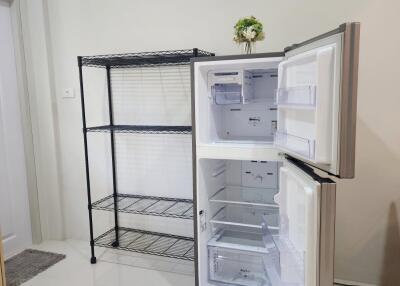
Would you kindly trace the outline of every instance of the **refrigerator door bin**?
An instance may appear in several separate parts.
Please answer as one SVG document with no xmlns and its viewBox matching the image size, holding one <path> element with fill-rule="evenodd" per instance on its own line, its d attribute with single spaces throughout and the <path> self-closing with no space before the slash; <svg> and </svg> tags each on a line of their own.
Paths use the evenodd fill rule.
<svg viewBox="0 0 400 286">
<path fill-rule="evenodd" d="M 216 227 L 223 225 L 230 226 L 242 227 L 245 229 L 257 229 L 261 230 L 265 226 L 264 217 L 268 215 L 268 220 L 267 222 L 270 229 L 278 229 L 278 216 L 279 210 L 274 207 L 259 207 L 251 206 L 253 207 L 226 204 L 219 209 L 209 221 L 211 223 Z"/>
<path fill-rule="evenodd" d="M 276 104 L 280 107 L 306 108 L 316 108 L 316 85 L 308 85 L 306 86 L 284 87 L 277 89 L 277 97 Z"/>
<path fill-rule="evenodd" d="M 283 131 L 277 131 L 275 134 L 275 145 L 284 150 L 290 150 L 295 153 L 311 160 L 315 160 L 315 140 L 294 135 L 289 134 Z"/>
</svg>

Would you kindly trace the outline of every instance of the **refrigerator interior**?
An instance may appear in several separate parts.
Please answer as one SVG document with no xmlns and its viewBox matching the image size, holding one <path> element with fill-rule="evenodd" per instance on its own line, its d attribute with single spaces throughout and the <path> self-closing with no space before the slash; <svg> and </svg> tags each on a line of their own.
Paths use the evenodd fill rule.
<svg viewBox="0 0 400 286">
<path fill-rule="evenodd" d="M 197 121 L 203 128 L 199 129 L 200 144 L 225 143 L 272 143 L 277 124 L 276 97 L 276 91 L 278 83 L 278 64 L 282 58 L 265 58 L 255 61 L 251 59 L 232 61 L 220 61 L 203 63 L 198 70 L 195 86 L 196 94 L 201 95 L 197 98 L 196 109 L 202 111 L 197 113 Z"/>
<path fill-rule="evenodd" d="M 315 256 L 313 243 L 316 226 L 314 219 L 313 196 L 309 190 L 309 185 L 304 179 L 292 172 L 280 162 L 204 159 L 200 159 L 198 165 L 198 175 L 197 206 L 200 211 L 198 219 L 199 276 L 200 285 L 254 285 L 291 286 L 312 285 L 315 272 L 313 268 Z"/>
<path fill-rule="evenodd" d="M 322 44 L 312 47 L 308 47 L 306 51 L 301 51 L 297 54 L 289 53 L 283 58 L 275 57 L 267 58 L 226 60 L 195 63 L 196 122 L 198 131 L 197 144 L 202 145 L 223 143 L 272 144 L 282 150 L 303 160 L 309 161 L 333 172 L 337 169 L 337 157 L 338 147 L 337 143 L 339 118 L 340 67 L 341 53 L 338 36 L 334 36 Z"/>
</svg>

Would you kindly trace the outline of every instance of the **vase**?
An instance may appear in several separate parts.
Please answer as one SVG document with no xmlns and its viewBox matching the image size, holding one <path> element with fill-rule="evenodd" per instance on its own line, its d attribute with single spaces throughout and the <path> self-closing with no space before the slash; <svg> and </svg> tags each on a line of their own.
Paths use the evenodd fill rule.
<svg viewBox="0 0 400 286">
<path fill-rule="evenodd" d="M 255 50 L 255 42 L 245 42 L 243 48 L 243 52 L 246 54 L 252 54 Z"/>
</svg>

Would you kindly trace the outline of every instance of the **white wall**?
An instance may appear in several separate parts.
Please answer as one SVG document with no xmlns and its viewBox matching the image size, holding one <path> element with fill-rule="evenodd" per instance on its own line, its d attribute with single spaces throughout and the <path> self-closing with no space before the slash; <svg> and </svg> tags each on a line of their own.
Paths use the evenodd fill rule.
<svg viewBox="0 0 400 286">
<path fill-rule="evenodd" d="M 46 9 L 41 0 L 28 1 L 22 0 L 13 0 L 12 4 L 14 24 L 14 37 L 22 51 L 18 51 L 19 68 L 26 69 L 26 75 L 19 71 L 18 75 L 20 92 L 24 93 L 25 99 L 20 96 L 20 104 L 23 106 L 22 110 L 29 108 L 30 113 L 23 116 L 25 128 L 29 121 L 32 137 L 32 142 L 27 142 L 28 135 L 24 137 L 25 148 L 34 153 L 30 158 L 26 160 L 29 169 L 34 159 L 36 180 L 28 182 L 32 192 L 31 184 L 36 184 L 39 203 L 41 234 L 36 234 L 39 230 L 35 229 L 34 236 L 45 239 L 64 239 L 64 230 L 61 203 L 61 190 L 59 180 L 59 154 L 57 115 L 57 110 L 55 103 L 53 80 L 51 51 L 48 45 Z M 35 219 L 32 226 L 36 228 L 39 219 Z M 26 147 L 33 142 L 33 151 Z M 31 193 L 31 208 L 35 207 Z M 18 31 L 22 36 L 22 42 L 19 38 Z"/>
<path fill-rule="evenodd" d="M 4 254 L 6 258 L 17 253 L 30 246 L 32 242 L 31 233 L 31 227 L 29 214 L 28 191 L 24 149 L 23 138 L 23 134 L 18 94 L 17 74 L 15 58 L 15 47 L 12 34 L 11 9 L 8 2 L 0 0 L 0 114 L 0 233 L 0 239 L 4 246 Z"/>
<path fill-rule="evenodd" d="M 346 21 L 361 21 L 362 25 L 359 82 L 359 92 L 357 132 L 356 179 L 339 183 L 337 214 L 336 273 L 337 278 L 394 286 L 399 280 L 400 252 L 400 230 L 398 209 L 400 202 L 400 181 L 398 177 L 400 158 L 400 128 L 397 110 L 400 104 L 396 83 L 400 77 L 400 60 L 396 55 L 400 48 L 399 17 L 400 3 L 395 0 L 381 0 L 325 1 L 315 0 L 283 1 L 255 0 L 250 2 L 241 0 L 207 0 L 201 1 L 179 0 L 162 1 L 102 0 L 47 0 L 52 74 L 55 88 L 52 98 L 56 112 L 55 122 L 58 134 L 61 181 L 66 237 L 87 239 L 87 218 L 81 125 L 80 102 L 78 98 L 65 100 L 61 98 L 64 88 L 73 87 L 78 94 L 78 73 L 76 55 L 83 55 L 175 49 L 196 47 L 222 54 L 236 54 L 240 50 L 232 41 L 232 27 L 238 18 L 247 15 L 255 15 L 265 24 L 266 40 L 257 46 L 257 52 L 280 51 L 286 46 L 334 28 Z"/>
</svg>

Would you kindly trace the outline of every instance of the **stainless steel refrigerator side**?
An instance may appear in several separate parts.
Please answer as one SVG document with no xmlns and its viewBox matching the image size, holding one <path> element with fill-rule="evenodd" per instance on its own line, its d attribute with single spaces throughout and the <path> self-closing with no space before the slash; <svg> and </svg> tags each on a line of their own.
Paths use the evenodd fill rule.
<svg viewBox="0 0 400 286">
<path fill-rule="evenodd" d="M 356 130 L 357 98 L 358 76 L 359 49 L 360 33 L 360 23 L 347 23 L 342 25 L 344 30 L 342 66 L 341 101 L 340 127 L 341 133 L 340 140 L 339 177 L 344 178 L 354 178 L 355 172 L 355 152 Z"/>
<path fill-rule="evenodd" d="M 336 183 L 331 182 L 321 184 L 320 213 L 320 234 L 319 255 L 318 276 L 317 281 L 319 281 L 318 286 L 332 286 L 334 283 L 334 260 L 335 238 L 335 225 L 336 203 Z"/>
<path fill-rule="evenodd" d="M 194 236 L 194 257 L 195 279 L 195 286 L 199 286 L 199 280 L 198 257 L 198 228 L 197 221 L 198 217 L 197 202 L 197 169 L 196 146 L 196 132 L 195 109 L 195 89 L 194 84 L 195 78 L 194 61 L 192 58 L 191 63 L 190 71 L 191 75 L 191 113 L 192 135 L 192 169 L 193 175 L 192 173 L 193 189 L 193 214 Z"/>
</svg>

